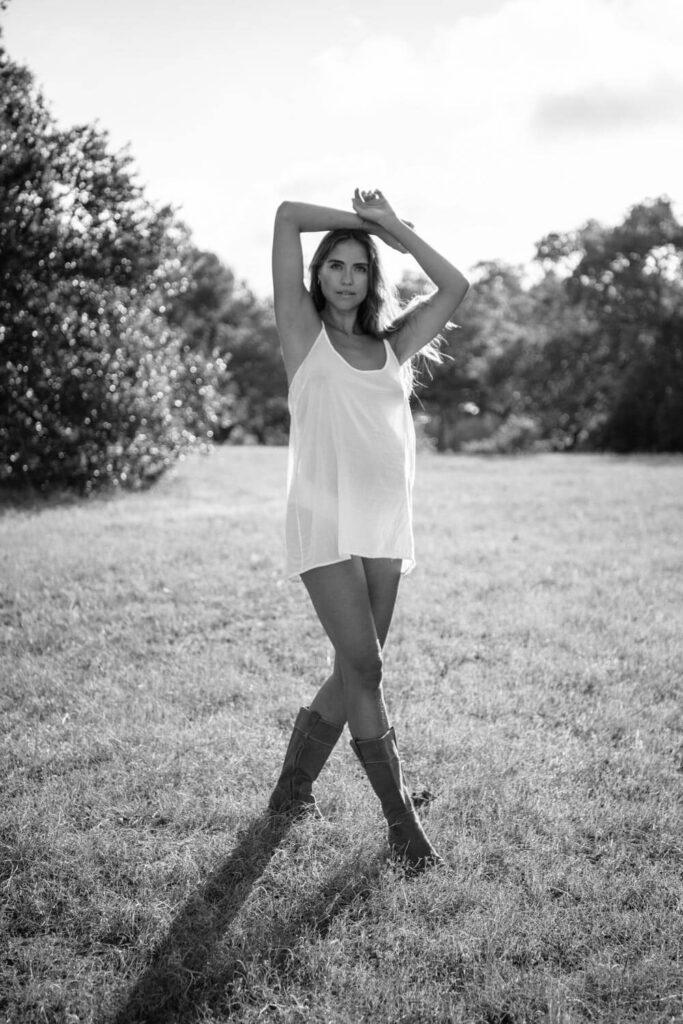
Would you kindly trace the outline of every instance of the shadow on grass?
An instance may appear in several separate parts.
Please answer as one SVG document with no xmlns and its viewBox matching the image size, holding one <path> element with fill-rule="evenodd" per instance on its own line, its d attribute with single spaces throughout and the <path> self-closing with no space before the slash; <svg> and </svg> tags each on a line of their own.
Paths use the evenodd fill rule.
<svg viewBox="0 0 683 1024">
<path fill-rule="evenodd" d="M 237 1016 L 246 1008 L 263 1010 L 261 982 L 273 991 L 285 992 L 288 984 L 294 984 L 303 977 L 304 988 L 310 984 L 309 974 L 310 966 L 297 950 L 304 935 L 308 944 L 317 937 L 323 939 L 327 936 L 335 919 L 345 912 L 352 910 L 355 917 L 366 913 L 365 902 L 375 892 L 382 869 L 382 859 L 378 856 L 373 862 L 361 865 L 357 860 L 346 861 L 306 898 L 302 899 L 277 922 L 270 922 L 267 929 L 261 928 L 227 960 L 216 967 L 212 976 L 205 979 L 207 984 L 203 1000 L 205 1007 L 214 1012 L 222 1019 Z"/>
<path fill-rule="evenodd" d="M 205 970 L 216 946 L 249 896 L 254 884 L 264 871 L 294 822 L 284 817 L 271 819 L 265 814 L 253 822 L 243 833 L 238 844 L 229 856 L 207 879 L 198 891 L 188 900 L 122 1007 L 113 1019 L 116 1024 L 171 1021 L 180 1011 L 191 1009 L 195 992 L 204 982 Z"/>
<path fill-rule="evenodd" d="M 121 489 L 112 487 L 88 494 L 76 488 L 71 489 L 63 487 L 43 491 L 29 486 L 13 487 L 3 484 L 0 488 L 0 518 L 11 513 L 22 512 L 36 515 L 57 509 L 106 503 L 121 497 L 122 493 Z"/>
<path fill-rule="evenodd" d="M 293 824 L 288 818 L 270 819 L 264 814 L 246 829 L 232 853 L 209 877 L 185 905 L 122 1006 L 109 1019 L 115 1024 L 170 1024 L 174 1021 L 188 1020 L 200 1004 L 230 1001 L 233 990 L 239 986 L 244 965 L 242 959 L 211 962 L 227 931 Z M 371 878 L 380 875 L 380 861 L 358 877 L 347 864 L 289 916 L 286 923 L 269 933 L 267 948 L 249 951 L 284 977 L 291 972 L 291 948 L 302 931 L 312 929 L 322 936 L 326 934 L 334 917 L 352 902 L 369 894 Z"/>
</svg>

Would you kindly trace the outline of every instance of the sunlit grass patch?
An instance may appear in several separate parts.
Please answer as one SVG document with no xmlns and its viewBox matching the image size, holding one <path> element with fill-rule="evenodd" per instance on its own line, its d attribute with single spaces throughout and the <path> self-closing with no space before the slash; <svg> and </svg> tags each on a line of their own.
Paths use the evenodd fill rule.
<svg viewBox="0 0 683 1024">
<path fill-rule="evenodd" d="M 310 699 L 329 668 L 329 649 L 300 585 L 283 580 L 281 546 L 284 451 L 234 448 L 188 462 L 151 492 L 85 502 L 5 508 L 2 520 L 2 855 L 4 943 L 2 1015 L 9 1021 L 243 1021 L 420 1022 L 669 1024 L 683 1019 L 681 781 L 683 750 L 680 609 L 683 603 L 683 464 L 679 460 L 544 456 L 514 459 L 420 458 L 416 505 L 418 570 L 403 583 L 386 655 L 386 694 L 410 786 L 434 793 L 425 824 L 448 869 L 409 880 L 386 863 L 384 819 L 344 736 L 318 782 L 318 798 L 327 820 L 273 832 L 262 817 L 298 707 Z"/>
</svg>

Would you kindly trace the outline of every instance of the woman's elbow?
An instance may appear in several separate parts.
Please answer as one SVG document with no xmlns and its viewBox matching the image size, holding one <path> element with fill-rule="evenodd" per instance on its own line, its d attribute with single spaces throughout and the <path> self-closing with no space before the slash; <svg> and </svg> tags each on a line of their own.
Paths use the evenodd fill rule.
<svg viewBox="0 0 683 1024">
<path fill-rule="evenodd" d="M 294 204 L 288 200 L 284 200 L 279 205 L 276 211 L 276 220 L 286 220 L 290 218 Z"/>
<path fill-rule="evenodd" d="M 468 293 L 470 286 L 470 282 L 458 270 L 452 280 L 451 291 L 455 304 L 455 308 L 460 305 Z"/>
</svg>

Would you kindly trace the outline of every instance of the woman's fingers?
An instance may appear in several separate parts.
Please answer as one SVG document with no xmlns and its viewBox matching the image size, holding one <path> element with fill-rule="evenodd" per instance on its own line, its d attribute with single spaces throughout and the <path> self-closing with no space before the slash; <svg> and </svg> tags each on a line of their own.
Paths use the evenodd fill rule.
<svg viewBox="0 0 683 1024">
<path fill-rule="evenodd" d="M 377 224 L 382 223 L 387 217 L 395 215 L 392 207 L 379 189 L 363 190 L 356 188 L 353 195 L 352 204 L 355 211 L 363 218 Z"/>
<path fill-rule="evenodd" d="M 354 192 L 353 201 L 364 203 L 376 202 L 384 200 L 383 194 L 380 189 L 364 190 L 359 190 L 357 187 Z"/>
</svg>

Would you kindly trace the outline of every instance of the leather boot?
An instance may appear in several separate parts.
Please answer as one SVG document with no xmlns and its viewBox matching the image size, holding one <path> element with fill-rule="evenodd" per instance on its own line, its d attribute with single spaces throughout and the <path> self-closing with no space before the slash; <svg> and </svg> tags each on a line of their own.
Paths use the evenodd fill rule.
<svg viewBox="0 0 683 1024">
<path fill-rule="evenodd" d="M 388 840 L 392 856 L 403 860 L 413 873 L 444 863 L 442 859 L 432 846 L 422 828 L 404 779 L 394 731 L 392 727 L 381 737 L 362 740 L 351 739 L 351 746 L 364 768 L 372 786 L 381 803 L 383 812 L 388 824 Z"/>
<path fill-rule="evenodd" d="M 288 814 L 296 816 L 307 813 L 322 817 L 312 791 L 312 787 L 344 728 L 325 721 L 317 712 L 302 707 L 297 716 L 279 779 L 269 801 L 269 811 L 273 814 Z"/>
</svg>

